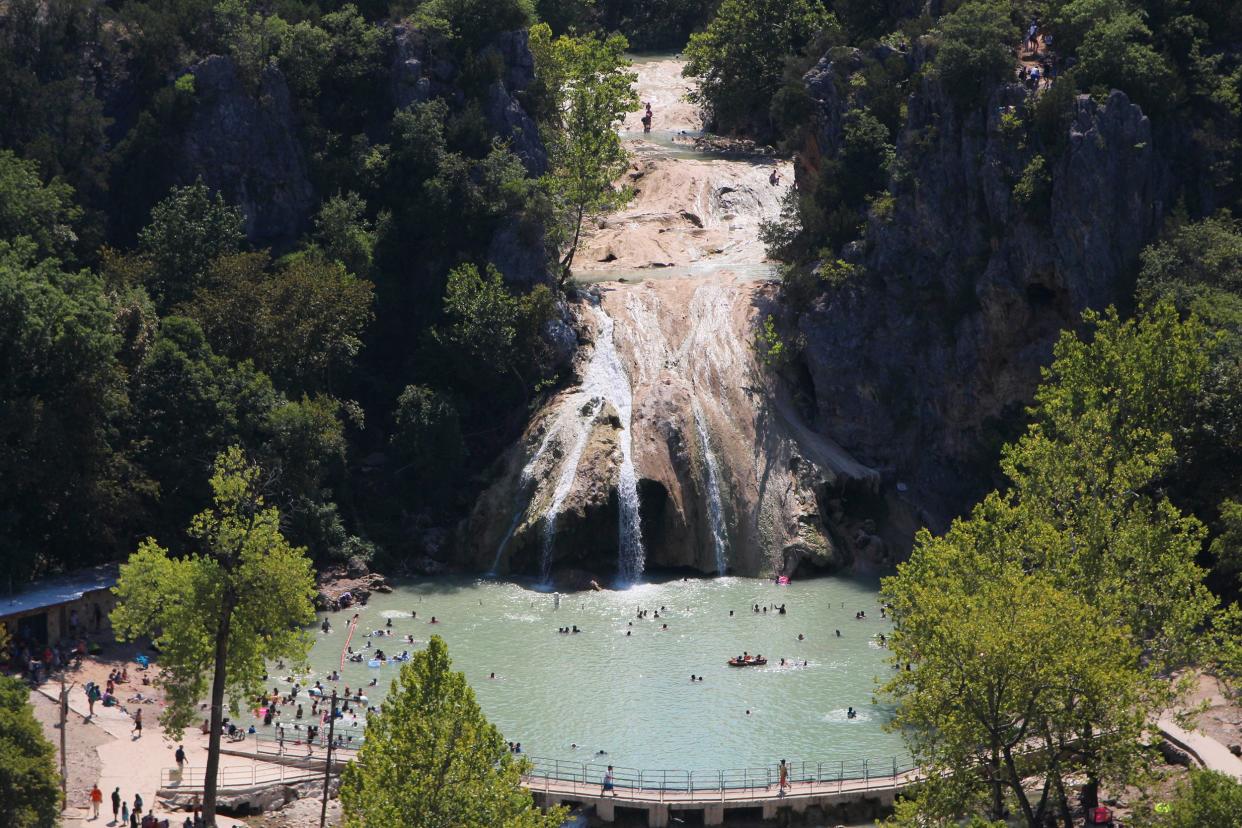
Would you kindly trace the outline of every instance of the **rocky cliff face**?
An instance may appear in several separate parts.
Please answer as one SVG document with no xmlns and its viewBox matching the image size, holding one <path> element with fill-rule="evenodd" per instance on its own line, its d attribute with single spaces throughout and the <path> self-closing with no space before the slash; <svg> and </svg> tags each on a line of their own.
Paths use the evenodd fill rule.
<svg viewBox="0 0 1242 828">
<path fill-rule="evenodd" d="M 855 283 L 824 295 L 797 323 L 806 343 L 797 370 L 816 426 L 903 488 L 902 498 L 922 508 L 921 519 L 938 528 L 990 486 L 998 445 L 1018 427 L 1059 331 L 1077 325 L 1082 309 L 1129 301 L 1139 252 L 1155 235 L 1168 206 L 1169 178 L 1147 117 L 1119 91 L 1100 102 L 1083 96 L 1073 100 L 1068 122 L 1047 145 L 1032 126 L 1034 95 L 1016 84 L 997 88 L 985 108 L 960 111 L 935 81 L 923 80 L 909 98 L 897 143 L 890 202 L 870 213 L 863 240 L 848 247 L 846 257 L 866 269 Z M 804 80 L 818 108 L 816 128 L 804 154 L 806 178 L 823 157 L 840 152 L 844 100 L 838 89 L 852 67 L 824 59 Z M 1025 177 L 1033 187 L 1015 187 Z"/>
<path fill-rule="evenodd" d="M 197 177 L 242 209 L 247 237 L 256 245 L 280 244 L 298 237 L 317 201 L 311 182 L 306 157 L 297 132 L 297 121 L 289 90 L 282 73 L 271 65 L 263 71 L 256 91 L 246 88 L 231 58 L 211 55 L 189 69 L 195 83 L 195 103 L 172 166 L 179 184 L 192 183 Z"/>
<path fill-rule="evenodd" d="M 810 428 L 779 382 L 758 364 L 751 341 L 756 323 L 774 304 L 775 285 L 767 282 L 696 279 L 670 279 L 595 289 L 574 303 L 584 342 L 579 351 L 578 382 L 544 406 L 521 441 L 498 463 L 496 483 L 482 495 L 458 536 L 464 559 L 481 568 L 528 575 L 587 571 L 609 583 L 623 560 L 627 452 L 633 464 L 642 552 L 647 566 L 752 575 L 830 570 L 885 562 L 890 544 L 877 528 L 894 505 L 880 493 L 880 476 Z"/>
<path fill-rule="evenodd" d="M 323 195 L 315 192 L 296 107 L 282 72 L 275 65 L 264 68 L 256 87 L 243 81 L 232 58 L 213 54 L 188 68 L 196 86 L 188 122 L 174 135 L 175 147 L 150 174 L 170 185 L 191 183 L 199 178 L 243 209 L 247 236 L 253 244 L 281 248 L 296 240 L 305 230 Z M 482 111 L 491 129 L 510 145 L 532 176 L 546 172 L 548 158 L 536 125 L 521 105 L 520 96 L 534 80 L 534 67 L 525 31 L 502 33 L 480 59 L 493 61 L 500 75 L 482 95 Z M 465 106 L 465 97 L 459 86 L 461 68 L 450 60 L 435 56 L 421 32 L 402 24 L 394 27 L 387 85 L 393 111 L 438 96 L 453 106 Z M 489 256 L 512 283 L 533 283 L 545 278 L 541 229 L 508 227 L 499 230 L 490 245 Z M 386 137 L 376 133 L 371 139 L 381 143 Z"/>
</svg>

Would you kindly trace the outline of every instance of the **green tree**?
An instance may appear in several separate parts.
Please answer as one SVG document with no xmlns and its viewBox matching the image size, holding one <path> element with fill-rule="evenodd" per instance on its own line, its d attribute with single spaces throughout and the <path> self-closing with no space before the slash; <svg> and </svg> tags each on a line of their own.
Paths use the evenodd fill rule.
<svg viewBox="0 0 1242 828">
<path fill-rule="evenodd" d="M 26 237 L 35 243 L 40 256 L 69 260 L 77 240 L 73 225 L 81 218 L 82 212 L 73 202 L 73 189 L 62 181 L 54 180 L 45 185 L 40 178 L 38 164 L 19 158 L 9 150 L 0 150 L 0 240 L 14 241 L 19 237 Z"/>
<path fill-rule="evenodd" d="M 340 262 L 350 274 L 361 277 L 367 276 L 371 269 L 376 236 L 372 223 L 365 216 L 366 204 L 356 192 L 332 197 L 323 203 L 315 219 L 315 238 L 329 260 Z"/>
<path fill-rule="evenodd" d="M 1227 826 L 1236 825 L 1242 810 L 1242 783 L 1220 772 L 1202 769 L 1191 769 L 1187 775 L 1179 784 L 1172 799 L 1156 812 L 1145 814 L 1137 824 L 1149 828 L 1205 828 L 1209 826 Z"/>
<path fill-rule="evenodd" d="M 534 0 L 427 0 L 419 6 L 415 19 L 424 26 L 442 31 L 463 48 L 477 49 L 485 45 L 499 33 L 528 27 L 535 19 Z"/>
<path fill-rule="evenodd" d="M 570 277 L 584 218 L 613 209 L 630 200 L 629 190 L 612 186 L 625 170 L 629 157 L 614 126 L 639 104 L 632 85 L 636 79 L 624 54 L 627 44 L 620 34 L 605 39 L 593 35 L 553 37 L 545 23 L 531 29 L 530 43 L 538 75 L 553 102 L 544 122 L 544 138 L 549 150 L 551 169 L 543 181 L 556 206 L 557 219 L 551 234 L 559 258 L 562 283 Z"/>
<path fill-rule="evenodd" d="M 273 269 L 266 253 L 240 253 L 217 258 L 202 277 L 192 299 L 177 309 L 198 322 L 215 350 L 236 360 L 250 359 L 283 387 L 295 391 L 320 391 L 331 387 L 332 381 L 348 372 L 362 346 L 362 335 L 373 316 L 373 285 L 350 274 L 341 264 L 315 255 L 295 256 Z"/>
<path fill-rule="evenodd" d="M 170 533 L 195 512 L 208 494 L 202 480 L 214 457 L 234 442 L 252 448 L 260 444 L 263 425 L 279 399 L 270 379 L 247 361 L 235 364 L 213 351 L 199 325 L 190 318 L 171 316 L 163 319 L 158 334 L 134 374 L 131 393 L 135 411 L 133 426 L 139 448 L 137 457 L 159 485 L 158 526 Z"/>
<path fill-rule="evenodd" d="M 61 797 L 60 778 L 55 765 L 55 748 L 45 737 L 30 705 L 28 688 L 19 679 L 0 675 L 0 824 L 14 828 L 52 828 L 60 823 Z"/>
<path fill-rule="evenodd" d="M 545 285 L 522 297 L 514 296 L 505 286 L 500 273 L 490 264 L 483 273 L 470 263 L 453 269 L 449 274 L 444 300 L 445 324 L 436 328 L 433 334 L 446 359 L 446 377 L 457 387 L 477 391 L 488 387 L 494 395 L 496 381 L 507 376 L 511 377 L 522 394 L 527 394 L 533 378 L 523 373 L 532 366 L 540 370 L 542 352 L 545 348 L 539 333 L 555 311 L 552 295 Z"/>
<path fill-rule="evenodd" d="M 228 205 L 219 193 L 213 194 L 200 179 L 193 185 L 173 189 L 167 197 L 152 209 L 150 222 L 139 234 L 139 249 L 150 258 L 152 266 L 152 282 L 147 286 L 161 307 L 166 308 L 191 297 L 210 264 L 218 257 L 238 252 L 243 241 L 242 216 L 239 209 Z"/>
<path fill-rule="evenodd" d="M 113 328 L 114 316 L 99 279 L 88 272 L 64 272 L 55 260 L 35 261 L 37 248 L 25 238 L 13 246 L 0 240 L 0 515 L 0 539 L 6 551 L 0 558 L 0 578 L 18 584 L 46 565 L 118 549 L 134 514 L 134 496 L 147 487 L 129 461 L 128 445 L 121 431 L 130 413 L 124 372 L 116 357 L 121 343 Z"/>
<path fill-rule="evenodd" d="M 705 30 L 692 34 L 685 50 L 685 75 L 700 78 L 698 89 L 691 94 L 691 99 L 704 107 L 719 130 L 767 129 L 766 119 L 771 101 L 781 85 L 787 58 L 799 56 L 820 38 L 840 41 L 841 31 L 835 17 L 818 0 L 723 0 Z"/>
<path fill-rule="evenodd" d="M 321 394 L 281 403 L 271 410 L 261 428 L 263 443 L 257 450 L 262 465 L 274 471 L 274 493 L 279 500 L 290 541 L 308 548 L 315 560 L 343 560 L 356 553 L 371 556 L 358 550 L 365 543 L 347 532 L 333 496 L 346 485 L 348 447 L 342 413 L 350 408 L 330 396 Z"/>
<path fill-rule="evenodd" d="M 1086 315 L 1089 337 L 1063 334 L 1037 396 L 1028 433 L 1003 451 L 1002 468 L 1011 483 L 1007 491 L 993 493 L 940 539 L 921 532 L 910 560 L 884 585 L 898 630 L 892 640 L 896 660 L 912 667 L 889 684 L 918 763 L 956 771 L 947 779 L 930 781 L 926 807 L 939 818 L 969 812 L 981 806 L 974 768 L 1004 767 L 1005 782 L 995 782 L 981 807 L 998 819 L 1008 799 L 1017 801 L 1028 826 L 1048 817 L 1070 825 L 1064 792 L 1072 775 L 1086 776 L 1083 800 L 1094 806 L 1099 782 L 1132 783 L 1147 761 L 1137 737 L 1149 719 L 1172 704 L 1178 691 L 1161 678 L 1169 669 L 1201 655 L 1202 629 L 1215 607 L 1195 560 L 1204 540 L 1203 524 L 1182 514 L 1153 485 L 1174 461 L 1173 440 L 1204 381 L 1209 341 L 1201 322 L 1181 319 L 1169 303 L 1161 303 L 1137 319 L 1122 321 L 1115 312 Z M 1008 628 L 999 635 L 1047 637 L 1042 649 L 1033 641 L 1002 644 L 1010 655 L 996 667 L 1038 677 L 1037 666 L 1019 663 L 1023 653 L 1038 652 L 1040 664 L 1080 666 L 1050 682 L 1043 695 L 1029 693 L 1031 713 L 1009 710 L 1011 725 L 1026 729 L 1005 755 L 1005 734 L 976 712 L 967 724 L 952 717 L 957 708 L 925 706 L 922 687 L 946 687 L 986 661 L 956 666 L 929 655 L 980 621 Z M 1047 783 L 1039 803 L 1025 802 L 1016 782 L 1028 775 Z M 982 687 L 1014 686 L 998 674 L 981 676 Z M 1057 609 L 1041 622 L 1028 605 Z M 1017 757 L 1036 738 L 1045 750 Z M 973 744 L 987 744 L 989 757 L 969 753 Z M 981 740 L 967 725 L 987 730 L 993 741 Z M 976 628 L 967 635 L 987 642 L 986 630 Z M 1027 596 L 1025 589 L 1049 590 L 1047 597 Z M 1076 661 L 1086 652 L 1092 665 Z M 1011 621 L 996 618 L 1002 608 Z"/>
<path fill-rule="evenodd" d="M 177 559 L 149 537 L 121 568 L 111 620 L 120 640 L 149 636 L 161 644 L 160 664 L 167 702 L 160 721 L 176 738 L 199 717 L 200 702 L 209 692 L 211 724 L 202 811 L 207 825 L 214 825 L 221 728 L 227 691 L 235 714 L 239 702 L 261 692 L 267 661 L 281 658 L 304 661 L 311 642 L 302 628 L 313 621 L 314 576 L 303 550 L 291 547 L 281 533 L 279 512 L 265 503 L 264 490 L 269 483 L 263 470 L 247 460 L 241 449 L 233 446 L 216 457 L 212 478 L 213 505 L 195 516 L 188 529 L 196 550 Z"/>
<path fill-rule="evenodd" d="M 951 94 L 963 105 L 980 104 L 996 83 L 1011 76 L 1016 66 L 1014 51 L 1021 33 L 1012 18 L 1009 4 L 985 0 L 970 0 L 937 22 L 940 41 L 932 66 L 934 72 L 943 80 Z"/>
<path fill-rule="evenodd" d="M 1138 666 L 1139 647 L 1112 619 L 1057 584 L 1045 571 L 1026 573 L 1011 551 L 1016 544 L 1039 545 L 1012 507 L 993 497 L 939 539 L 921 532 L 914 555 L 884 587 L 899 625 L 890 640 L 894 663 L 913 668 L 897 672 L 885 689 L 901 701 L 892 726 L 902 730 L 927 781 L 918 798 L 927 814 L 947 819 L 977 809 L 993 820 L 1001 820 L 1012 807 L 1031 828 L 1053 821 L 1071 828 L 1070 784 L 1083 773 L 1095 778 L 1128 779 L 1139 757 L 1137 742 L 1145 724 L 1149 698 L 1162 698 L 1158 676 Z M 1084 741 L 1083 724 L 1091 726 L 1090 742 Z M 1032 793 L 1029 778 L 1040 780 Z"/>
<path fill-rule="evenodd" d="M 524 764 L 509 751 L 500 731 L 486 720 L 463 674 L 452 670 L 447 647 L 441 638 L 433 635 L 426 650 L 416 653 L 400 672 L 380 710 L 368 719 L 367 738 L 354 762 L 347 765 L 342 775 L 340 794 L 346 828 L 382 825 L 401 825 L 416 828 L 555 828 L 564 822 L 565 810 L 558 807 L 542 813 L 534 804 L 530 793 L 519 786 Z"/>
<path fill-rule="evenodd" d="M 393 416 L 394 429 L 389 441 L 411 479 L 420 480 L 452 478 L 459 468 L 465 452 L 458 412 L 450 400 L 433 389 L 424 386 L 410 385 L 405 388 L 398 398 Z"/>
<path fill-rule="evenodd" d="M 1078 50 L 1078 63 L 1073 71 L 1081 89 L 1121 88 L 1148 113 L 1166 112 L 1177 93 L 1176 75 L 1164 57 L 1152 44 L 1152 34 L 1139 11 L 1125 11 L 1098 21 L 1087 31 Z"/>
</svg>

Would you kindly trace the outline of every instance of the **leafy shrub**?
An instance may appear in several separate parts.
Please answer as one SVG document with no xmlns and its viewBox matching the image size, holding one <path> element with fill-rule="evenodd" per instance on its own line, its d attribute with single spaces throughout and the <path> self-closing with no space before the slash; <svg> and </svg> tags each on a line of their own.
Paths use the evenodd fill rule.
<svg viewBox="0 0 1242 828">
<path fill-rule="evenodd" d="M 970 0 L 939 21 L 940 41 L 932 66 L 934 72 L 941 78 L 950 94 L 963 106 L 980 104 L 995 84 L 1011 75 L 1015 60 L 1013 48 L 1020 36 L 1019 28 L 1013 21 L 1008 3 L 1000 3 L 993 0 Z"/>
</svg>

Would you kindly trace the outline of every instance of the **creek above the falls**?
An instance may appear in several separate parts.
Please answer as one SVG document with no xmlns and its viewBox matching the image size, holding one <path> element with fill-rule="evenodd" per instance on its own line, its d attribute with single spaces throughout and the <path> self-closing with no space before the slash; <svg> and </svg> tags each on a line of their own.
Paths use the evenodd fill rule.
<svg viewBox="0 0 1242 828">
<path fill-rule="evenodd" d="M 445 638 L 456 669 L 465 673 L 485 713 L 508 740 L 521 742 L 524 753 L 541 757 L 642 768 L 715 769 L 767 766 L 780 758 L 811 762 L 889 761 L 903 750 L 900 735 L 883 730 L 890 710 L 872 703 L 876 680 L 892 674 L 876 635 L 890 632 L 876 601 L 876 581 L 859 578 L 816 578 L 780 587 L 769 580 L 730 577 L 644 584 L 622 591 L 567 593 L 556 596 L 500 581 L 434 579 L 394 584 L 393 593 L 373 595 L 367 605 L 327 615 L 334 628 L 326 635 L 315 626 L 309 683 L 323 681 L 339 665 L 349 619 L 356 610 L 362 615 L 351 646 L 368 654 L 379 648 L 390 654 L 421 649 L 432 634 Z M 336 689 L 362 687 L 372 705 L 379 703 L 401 666 L 392 662 L 377 668 L 346 661 Z M 729 668 L 725 661 L 745 651 L 767 657 L 767 667 Z M 751 612 L 754 606 L 786 606 L 788 614 Z M 393 636 L 367 638 L 392 618 Z M 560 635 L 558 628 L 575 626 L 583 632 Z M 653 611 L 644 620 L 635 618 L 638 607 Z M 845 716 L 849 706 L 860 712 L 855 719 Z M 703 676 L 703 682 L 690 683 L 690 674 Z M 783 657 L 800 666 L 779 666 Z M 860 609 L 869 619 L 854 619 Z"/>
</svg>

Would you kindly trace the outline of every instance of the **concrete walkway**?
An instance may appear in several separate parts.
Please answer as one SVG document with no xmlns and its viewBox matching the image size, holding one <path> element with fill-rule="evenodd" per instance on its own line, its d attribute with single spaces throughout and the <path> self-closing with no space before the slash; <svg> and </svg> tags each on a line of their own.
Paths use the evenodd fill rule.
<svg viewBox="0 0 1242 828">
<path fill-rule="evenodd" d="M 112 825 L 110 795 L 118 786 L 123 799 L 132 806 L 134 794 L 141 793 L 146 811 L 154 809 L 157 816 L 168 817 L 172 826 L 179 826 L 186 816 L 162 809 L 155 796 L 160 786 L 162 770 L 172 765 L 177 743 L 166 737 L 156 720 L 159 713 L 159 705 L 126 705 L 130 708 L 143 708 L 144 730 L 140 739 L 132 735 L 133 719 L 118 708 L 96 704 L 94 717 L 88 718 L 88 707 L 82 687 L 78 686 L 69 691 L 69 708 L 87 721 L 83 723 L 70 722 L 71 727 L 99 727 L 114 739 L 95 748 L 99 758 L 97 784 L 105 796 L 100 820 L 91 820 L 89 810 L 73 802 L 63 815 L 63 825 L 69 828 L 98 825 Z M 205 767 L 207 738 L 194 730 L 185 734 L 184 746 L 190 767 Z M 221 768 L 238 766 L 253 767 L 255 760 L 221 755 Z M 59 683 L 47 683 L 34 690 L 57 703 L 59 695 Z M 217 822 L 218 828 L 244 828 L 245 823 L 219 815 Z"/>
<path fill-rule="evenodd" d="M 1242 783 L 1242 758 L 1233 755 L 1226 746 L 1199 731 L 1189 731 L 1179 726 L 1171 719 L 1166 717 L 1158 720 L 1158 727 L 1165 738 L 1200 761 L 1204 767 L 1230 776 Z"/>
</svg>

